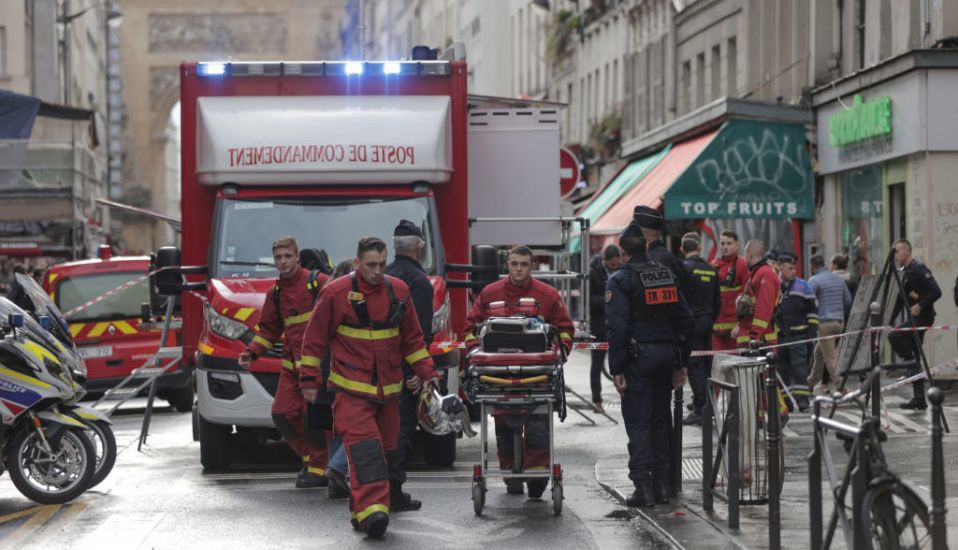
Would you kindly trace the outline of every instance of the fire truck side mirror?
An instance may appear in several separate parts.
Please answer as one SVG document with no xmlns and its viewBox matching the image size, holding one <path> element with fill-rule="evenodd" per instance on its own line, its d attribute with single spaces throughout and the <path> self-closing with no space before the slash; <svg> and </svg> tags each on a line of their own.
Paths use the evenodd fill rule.
<svg viewBox="0 0 958 550">
<path fill-rule="evenodd" d="M 487 285 L 498 280 L 498 252 L 495 246 L 487 245 L 475 245 L 472 251 L 472 263 L 477 269 L 470 274 L 470 278 L 473 283 L 473 290 L 477 295 Z"/>
<path fill-rule="evenodd" d="M 182 272 L 178 269 L 181 265 L 181 253 L 178 248 L 171 246 L 161 247 L 155 254 L 154 270 L 162 270 L 153 275 L 153 286 L 159 296 L 177 296 L 182 292 L 185 281 Z"/>
</svg>

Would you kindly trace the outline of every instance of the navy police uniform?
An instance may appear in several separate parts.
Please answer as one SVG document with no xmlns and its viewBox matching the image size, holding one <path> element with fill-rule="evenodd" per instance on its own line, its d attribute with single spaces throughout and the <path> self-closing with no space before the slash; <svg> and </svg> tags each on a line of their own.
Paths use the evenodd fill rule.
<svg viewBox="0 0 958 550">
<path fill-rule="evenodd" d="M 721 297 L 720 286 L 717 270 L 698 255 L 686 257 L 684 264 L 689 276 L 685 285 L 682 289 L 682 293 L 687 299 L 695 321 L 695 328 L 692 339 L 692 349 L 707 350 L 711 345 L 713 324 L 721 308 Z M 704 356 L 691 358 L 689 365 L 689 379 L 693 392 L 693 414 L 686 423 L 691 424 L 699 423 L 701 411 L 705 404 L 707 396 L 706 389 L 706 381 L 711 373 L 711 357 Z"/>
<path fill-rule="evenodd" d="M 897 301 L 891 319 L 896 319 L 903 311 L 905 305 L 909 308 L 917 304 L 922 308 L 919 315 L 914 318 L 914 323 L 909 322 L 910 316 L 905 314 L 905 320 L 897 325 L 898 327 L 929 326 L 934 324 L 936 315 L 934 304 L 942 295 L 941 290 L 929 268 L 914 258 L 908 265 L 901 268 L 902 288 L 908 303 L 904 305 L 901 300 Z M 889 334 L 889 342 L 896 353 L 907 360 L 917 360 L 920 354 L 916 347 L 914 334 L 917 334 L 919 345 L 923 343 L 926 331 L 913 332 L 893 332 Z M 924 380 L 913 382 L 913 399 L 901 407 L 911 409 L 915 408 L 924 409 L 926 405 L 924 391 Z M 909 374 L 917 374 L 921 368 L 915 367 L 909 370 Z"/>
<path fill-rule="evenodd" d="M 636 487 L 636 495 L 648 495 L 638 501 L 643 505 L 651 505 L 651 494 L 653 489 L 659 502 L 668 502 L 669 456 L 671 431 L 670 400 L 674 373 L 687 364 L 691 351 L 691 340 L 685 337 L 694 332 L 694 321 L 690 308 L 678 288 L 676 278 L 666 266 L 649 260 L 641 254 L 632 258 L 612 275 L 607 285 L 606 298 L 606 321 L 611 374 L 625 376 L 626 386 L 622 399 L 622 412 L 628 438 L 629 462 L 629 476 Z M 630 224 L 623 236 L 638 233 L 637 228 Z"/>
</svg>

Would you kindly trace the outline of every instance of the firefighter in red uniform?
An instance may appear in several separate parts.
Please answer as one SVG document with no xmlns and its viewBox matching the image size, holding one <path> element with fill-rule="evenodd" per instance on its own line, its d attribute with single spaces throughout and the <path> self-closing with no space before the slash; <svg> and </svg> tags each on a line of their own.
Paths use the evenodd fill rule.
<svg viewBox="0 0 958 550">
<path fill-rule="evenodd" d="M 574 327 L 567 309 L 558 292 L 552 287 L 531 277 L 534 258 L 532 251 L 527 246 L 515 246 L 508 255 L 508 278 L 497 281 L 485 287 L 475 301 L 468 315 L 464 333 L 464 342 L 467 348 L 475 347 L 479 342 L 476 334 L 477 326 L 491 316 L 508 316 L 525 314 L 542 317 L 546 323 L 553 325 L 559 331 L 562 344 L 567 353 L 571 348 Z M 525 469 L 546 469 L 549 465 L 549 445 L 548 418 L 543 414 L 533 414 L 526 422 L 523 440 Z M 494 413 L 499 461 L 502 470 L 510 470 L 513 466 L 513 432 L 500 415 Z M 529 498 L 540 498 L 549 482 L 545 479 L 532 479 L 527 482 Z M 522 479 L 506 479 L 508 494 L 523 494 Z M 527 312 L 528 305 L 524 302 L 532 302 L 533 312 Z"/>
<path fill-rule="evenodd" d="M 722 350 L 730 350 L 737 347 L 736 341 L 731 335 L 732 330 L 738 325 L 735 303 L 743 288 L 749 276 L 748 268 L 744 258 L 739 255 L 739 242 L 738 235 L 732 231 L 722 231 L 719 244 L 720 257 L 715 260 L 714 265 L 717 269 L 720 286 L 721 308 L 713 324 L 712 339 L 712 349 L 717 351 Z"/>
<path fill-rule="evenodd" d="M 743 292 L 737 300 L 738 324 L 732 332 L 738 347 L 746 346 L 754 339 L 768 344 L 776 344 L 778 339 L 778 331 L 773 321 L 774 312 L 779 300 L 781 285 L 780 279 L 767 263 L 765 245 L 761 240 L 751 240 L 745 245 L 745 259 L 749 268 L 750 276 Z"/>
<path fill-rule="evenodd" d="M 282 342 L 282 367 L 271 411 L 273 420 L 279 432 L 297 455 L 301 457 L 303 464 L 296 481 L 296 488 L 326 487 L 328 481 L 324 475 L 328 457 L 323 433 L 307 432 L 305 424 L 305 406 L 299 386 L 299 375 L 296 369 L 304 333 L 317 295 L 328 279 L 323 273 L 310 271 L 299 266 L 299 253 L 297 241 L 292 236 L 284 236 L 274 242 L 272 248 L 273 257 L 280 276 L 266 297 L 259 320 L 255 327 L 253 339 L 237 359 L 241 367 L 249 368 L 251 361 L 269 351 L 277 340 Z"/>
<path fill-rule="evenodd" d="M 438 376 L 423 340 L 423 335 L 405 282 L 384 274 L 387 261 L 386 244 L 377 237 L 365 237 L 359 241 L 354 273 L 332 281 L 323 289 L 306 330 L 300 365 L 300 384 L 305 400 L 313 403 L 322 380 L 321 360 L 330 351 L 332 358 L 326 385 L 337 393 L 333 406 L 334 432 L 343 438 L 349 463 L 351 493 L 350 498 L 353 526 L 373 538 L 383 537 L 389 522 L 390 485 L 387 459 L 396 447 L 399 427 L 399 399 L 403 382 L 402 361 L 406 361 L 414 374 L 409 383 L 410 388 L 428 390 L 435 386 Z"/>
</svg>

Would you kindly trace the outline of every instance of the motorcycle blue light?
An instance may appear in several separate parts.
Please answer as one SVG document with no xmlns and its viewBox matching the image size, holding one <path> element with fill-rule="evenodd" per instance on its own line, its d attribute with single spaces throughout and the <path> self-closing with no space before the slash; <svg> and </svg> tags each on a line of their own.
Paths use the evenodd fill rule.
<svg viewBox="0 0 958 550">
<path fill-rule="evenodd" d="M 42 328 L 46 330 L 51 330 L 53 326 L 53 322 L 50 316 L 42 315 L 37 318 L 37 320 Z"/>
<path fill-rule="evenodd" d="M 25 324 L 25 320 L 23 314 L 17 313 L 11 313 L 8 317 L 8 324 L 12 327 L 18 329 L 23 328 Z"/>
<path fill-rule="evenodd" d="M 227 67 L 225 63 L 198 63 L 196 69 L 198 76 L 222 76 L 226 74 Z"/>
</svg>

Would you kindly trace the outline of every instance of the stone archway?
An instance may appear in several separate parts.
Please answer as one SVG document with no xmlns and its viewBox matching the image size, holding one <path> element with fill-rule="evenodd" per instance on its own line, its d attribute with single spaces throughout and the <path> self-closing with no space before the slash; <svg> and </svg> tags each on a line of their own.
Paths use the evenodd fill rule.
<svg viewBox="0 0 958 550">
<path fill-rule="evenodd" d="M 181 62 L 206 59 L 267 60 L 298 59 L 334 59 L 340 57 L 340 27 L 345 8 L 343 0 L 275 0 L 267 5 L 255 0 L 120 0 L 123 17 L 120 36 L 126 124 L 124 144 L 123 201 L 178 217 L 180 212 L 173 207 L 165 188 L 166 174 L 167 123 L 170 111 L 179 99 L 179 66 Z M 124 220 L 123 239 L 128 251 L 146 253 L 171 242 L 171 234 L 164 223 L 126 216 Z"/>
</svg>

